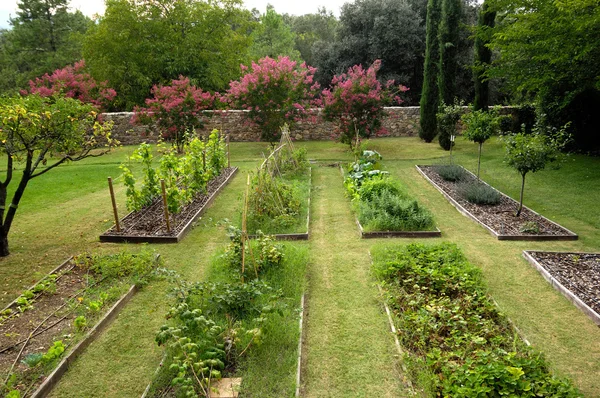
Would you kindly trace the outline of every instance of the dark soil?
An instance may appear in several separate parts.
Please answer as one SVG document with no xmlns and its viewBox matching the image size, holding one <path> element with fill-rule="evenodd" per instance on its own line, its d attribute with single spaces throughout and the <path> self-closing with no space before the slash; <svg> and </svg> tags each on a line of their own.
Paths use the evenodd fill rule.
<svg viewBox="0 0 600 398">
<path fill-rule="evenodd" d="M 558 281 L 598 314 L 600 314 L 600 254 L 572 253 L 536 252 L 529 252 L 538 262 L 542 266 Z"/>
<path fill-rule="evenodd" d="M 122 219 L 120 222 L 121 231 L 117 233 L 115 225 L 103 235 L 122 236 L 177 236 L 194 216 L 204 207 L 209 198 L 230 175 L 234 172 L 235 168 L 225 168 L 220 175 L 210 181 L 208 184 L 206 193 L 197 195 L 191 203 L 187 205 L 177 214 L 170 214 L 170 222 L 171 230 L 168 234 L 164 217 L 164 211 L 161 197 L 155 199 L 153 203 L 141 210 L 132 212 Z"/>
<path fill-rule="evenodd" d="M 5 377 L 22 347 L 24 343 L 16 344 L 26 339 L 39 325 L 38 332 L 50 327 L 50 328 L 37 336 L 30 339 L 22 353 L 14 371 L 25 371 L 29 368 L 20 361 L 31 353 L 45 353 L 55 340 L 62 340 L 66 347 L 72 336 L 72 321 L 75 316 L 71 304 L 64 305 L 71 297 L 76 302 L 75 296 L 87 286 L 87 271 L 75 266 L 70 262 L 58 275 L 55 292 L 42 292 L 32 303 L 32 308 L 21 313 L 16 305 L 10 307 L 17 316 L 13 316 L 3 322 L 0 326 L 0 352 L 0 376 Z"/>
<path fill-rule="evenodd" d="M 493 230 L 499 235 L 528 236 L 545 236 L 572 235 L 567 230 L 551 222 L 543 217 L 524 207 L 520 216 L 516 218 L 515 214 L 518 207 L 518 202 L 503 194 L 500 203 L 496 205 L 480 205 L 471 203 L 461 197 L 457 190 L 458 183 L 447 181 L 440 177 L 435 170 L 435 166 L 419 166 L 423 173 L 437 185 L 448 195 L 474 216 L 478 220 Z M 525 223 L 532 223 L 537 224 L 540 233 L 522 232 L 521 229 Z M 467 181 L 471 180 L 475 183 L 477 179 L 472 173 L 467 173 Z"/>
</svg>

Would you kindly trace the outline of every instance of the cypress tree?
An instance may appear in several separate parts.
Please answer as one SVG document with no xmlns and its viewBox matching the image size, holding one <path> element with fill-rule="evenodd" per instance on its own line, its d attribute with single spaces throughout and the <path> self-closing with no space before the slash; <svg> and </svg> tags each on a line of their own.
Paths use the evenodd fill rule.
<svg viewBox="0 0 600 398">
<path fill-rule="evenodd" d="M 440 71 L 438 76 L 439 92 L 440 101 L 447 105 L 452 104 L 456 93 L 456 77 L 458 70 L 458 62 L 457 58 L 459 35 L 459 28 L 461 16 L 461 0 L 441 0 L 441 19 L 439 27 L 439 42 Z"/>
<path fill-rule="evenodd" d="M 490 30 L 494 27 L 495 23 L 496 12 L 490 11 L 487 2 L 484 1 L 479 14 L 477 32 L 475 40 L 475 45 L 474 83 L 475 95 L 473 106 L 475 110 L 487 110 L 489 105 L 489 86 L 488 82 L 485 78 L 484 74 L 487 67 L 491 63 L 492 52 L 487 46 L 489 39 Z"/>
<path fill-rule="evenodd" d="M 420 138 L 429 143 L 435 138 L 437 127 L 436 116 L 439 104 L 439 95 L 437 75 L 439 71 L 439 43 L 438 32 L 441 7 L 440 0 L 428 0 L 427 10 L 426 31 L 426 51 L 425 55 L 423 84 L 420 103 L 420 129 L 419 134 Z"/>
</svg>

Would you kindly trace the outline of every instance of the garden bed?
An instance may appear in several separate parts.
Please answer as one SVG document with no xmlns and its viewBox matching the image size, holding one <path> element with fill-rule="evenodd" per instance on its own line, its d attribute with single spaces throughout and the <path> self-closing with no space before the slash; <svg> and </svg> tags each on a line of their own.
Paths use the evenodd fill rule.
<svg viewBox="0 0 600 398">
<path fill-rule="evenodd" d="M 298 182 L 301 195 L 300 199 L 302 204 L 300 212 L 297 218 L 297 222 L 290 227 L 282 229 L 275 229 L 274 231 L 267 229 L 265 230 L 261 229 L 265 234 L 272 235 L 278 240 L 308 240 L 310 236 L 309 230 L 310 220 L 310 209 L 312 186 L 312 168 L 309 166 L 307 173 L 291 179 L 292 180 L 297 180 Z M 254 239 L 258 236 L 251 233 L 248 238 Z M 301 232 L 296 232 L 298 228 Z"/>
<path fill-rule="evenodd" d="M 524 251 L 523 255 L 528 262 L 539 271 L 548 282 L 595 322 L 600 327 L 600 254 L 594 253 L 555 252 L 535 251 Z"/>
<path fill-rule="evenodd" d="M 449 200 L 452 205 L 464 215 L 471 218 L 480 224 L 499 240 L 526 240 L 539 241 L 562 240 L 578 240 L 577 234 L 544 217 L 532 210 L 524 206 L 520 216 L 516 218 L 515 213 L 519 203 L 511 198 L 482 181 L 481 182 L 500 194 L 500 203 L 495 205 L 480 205 L 469 202 L 458 193 L 458 183 L 444 180 L 435 170 L 435 166 L 416 166 L 417 170 Z M 477 177 L 469 171 L 464 169 L 467 182 L 477 182 Z M 527 232 L 522 229 L 528 224 L 534 224 L 539 231 L 533 232 Z"/>
<path fill-rule="evenodd" d="M 51 272 L 1 311 L 0 323 L 0 392 L 19 391 L 19 397 L 42 397 L 47 395 L 71 364 L 112 320 L 137 291 L 137 287 L 133 283 L 140 275 L 134 276 L 125 271 L 123 276 L 101 270 L 97 273 L 89 264 L 99 257 L 86 257 L 82 260 L 71 258 Z M 148 253 L 146 257 L 128 261 L 137 261 L 151 267 L 154 262 Z M 131 259 L 133 255 L 123 255 Z M 122 271 L 111 268 L 116 272 Z M 4 387 L 5 380 L 9 380 Z"/>
<path fill-rule="evenodd" d="M 230 181 L 239 169 L 235 167 L 230 167 L 225 169 L 215 178 L 208 183 L 207 192 L 196 196 L 193 201 L 176 214 L 170 214 L 171 232 L 167 232 L 164 216 L 162 198 L 156 198 L 151 205 L 139 211 L 132 211 L 120 221 L 121 231 L 117 233 L 115 225 L 99 237 L 101 242 L 131 242 L 138 243 L 142 242 L 155 243 L 177 243 L 186 235 L 203 212 L 212 202 L 217 195 Z"/>
</svg>

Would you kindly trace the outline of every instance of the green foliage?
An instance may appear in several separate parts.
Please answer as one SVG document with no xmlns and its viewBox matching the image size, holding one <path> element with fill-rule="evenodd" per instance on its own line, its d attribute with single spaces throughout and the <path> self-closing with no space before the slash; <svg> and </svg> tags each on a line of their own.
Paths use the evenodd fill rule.
<svg viewBox="0 0 600 398">
<path fill-rule="evenodd" d="M 332 12 L 323 7 L 319 7 L 317 13 L 306 14 L 302 15 L 294 15 L 286 14 L 283 16 L 284 20 L 290 26 L 291 30 L 295 35 L 295 49 L 299 51 L 300 57 L 309 65 L 316 65 L 312 50 L 316 42 L 333 42 L 336 36 L 336 30 L 338 26 L 338 21 Z"/>
<path fill-rule="evenodd" d="M 90 254 L 88 253 L 75 257 L 74 260 L 78 266 L 104 278 L 115 279 L 120 279 L 126 277 L 131 277 L 138 283 L 143 283 L 149 279 L 158 262 L 154 251 L 146 248 L 135 254 L 124 252 L 108 255 Z"/>
<path fill-rule="evenodd" d="M 459 182 L 457 189 L 460 196 L 469 202 L 480 205 L 496 205 L 500 203 L 502 197 L 500 193 L 492 187 L 480 181 L 471 181 L 467 182 Z"/>
<path fill-rule="evenodd" d="M 498 115 L 496 111 L 492 111 L 472 110 L 472 111 L 464 114 L 461 118 L 466 126 L 463 136 L 469 140 L 479 144 L 482 144 L 499 131 L 499 126 Z"/>
<path fill-rule="evenodd" d="M 419 137 L 428 143 L 434 139 L 437 133 L 437 123 L 436 116 L 439 104 L 439 90 L 437 78 L 439 71 L 439 44 L 438 31 L 441 15 L 441 0 L 428 0 L 427 11 L 426 40 L 423 86 L 420 102 L 420 124 Z"/>
<path fill-rule="evenodd" d="M 475 56 L 473 68 L 475 95 L 473 103 L 473 109 L 487 111 L 489 104 L 489 83 L 485 76 L 485 72 L 490 65 L 492 57 L 492 52 L 488 45 L 491 38 L 491 32 L 495 25 L 496 12 L 489 10 L 489 0 L 483 2 L 479 13 L 474 45 L 475 49 Z"/>
<path fill-rule="evenodd" d="M 551 375 L 547 365 L 542 357 L 517 339 L 507 319 L 501 314 L 486 294 L 479 269 L 468 263 L 456 245 L 446 244 L 431 246 L 412 244 L 407 246 L 390 247 L 375 260 L 374 266 L 376 274 L 382 279 L 397 321 L 399 331 L 398 335 L 404 347 L 433 373 L 430 381 L 436 396 L 469 397 L 479 396 L 508 396 L 531 397 L 543 396 L 564 397 L 581 397 L 569 381 L 559 380 Z"/>
<path fill-rule="evenodd" d="M 523 233 L 534 234 L 539 234 L 540 232 L 540 227 L 538 223 L 534 221 L 530 221 L 523 223 L 519 228 L 519 232 Z"/>
<path fill-rule="evenodd" d="M 300 211 L 302 205 L 299 199 L 300 192 L 296 186 L 279 178 L 272 176 L 269 171 L 263 169 L 257 171 L 251 181 L 251 190 L 248 199 L 248 216 L 250 229 L 254 230 L 260 226 L 264 221 L 269 220 L 273 221 L 277 225 L 284 227 L 293 224 Z"/>
<path fill-rule="evenodd" d="M 231 240 L 223 256 L 228 266 L 236 270 L 242 276 L 246 278 L 253 278 L 270 269 L 278 267 L 282 264 L 283 258 L 282 246 L 277 244 L 273 236 L 265 235 L 261 230 L 257 231 L 257 237 L 245 245 L 242 245 L 242 231 L 238 228 L 231 224 L 227 226 L 227 234 Z M 244 256 L 245 262 L 245 268 L 242 270 L 242 256 Z"/>
<path fill-rule="evenodd" d="M 252 45 L 250 48 L 250 53 L 253 59 L 259 59 L 265 57 L 276 58 L 279 56 L 287 56 L 291 59 L 298 61 L 301 60 L 301 55 L 295 48 L 295 42 L 296 36 L 289 25 L 287 25 L 281 15 L 277 13 L 272 5 L 267 4 L 266 12 L 260 16 L 260 24 L 251 32 Z"/>
<path fill-rule="evenodd" d="M 456 83 L 458 68 L 459 35 L 461 19 L 461 10 L 462 0 L 441 0 L 441 16 L 439 24 L 439 65 L 440 71 L 438 75 L 438 83 L 440 100 L 440 104 L 450 104 L 456 99 Z"/>
<path fill-rule="evenodd" d="M 143 143 L 134 151 L 128 162 L 120 166 L 123 173 L 126 190 L 128 209 L 138 211 L 154 202 L 160 195 L 160 180 L 164 179 L 167 199 L 167 205 L 170 213 L 179 213 L 184 206 L 192 201 L 197 194 L 205 192 L 209 181 L 220 174 L 227 164 L 225 142 L 217 130 L 213 130 L 206 141 L 195 138 L 184 145 L 184 156 L 177 156 L 173 150 L 166 150 L 157 167 L 154 163 L 152 148 L 149 144 Z M 140 189 L 136 185 L 136 180 L 132 170 L 134 162 L 141 164 L 144 176 Z"/>
<path fill-rule="evenodd" d="M 435 172 L 443 179 L 446 181 L 455 182 L 465 179 L 468 174 L 463 167 L 459 165 L 452 164 L 450 165 L 439 165 L 434 167 Z"/>
<path fill-rule="evenodd" d="M 438 138 L 440 146 L 446 150 L 450 150 L 451 146 L 454 145 L 451 140 L 452 135 L 457 136 L 457 131 L 456 126 L 463 113 L 463 102 L 461 101 L 455 100 L 453 105 L 447 105 L 442 102 L 440 109 L 441 111 L 436 115 L 437 119 L 437 124 L 439 133 Z"/>
<path fill-rule="evenodd" d="M 26 365 L 30 368 L 33 368 L 42 362 L 44 355 L 44 353 L 31 353 L 27 355 L 26 355 L 22 361 L 21 362 Z"/>
<path fill-rule="evenodd" d="M 62 341 L 58 340 L 53 343 L 53 345 L 49 348 L 45 354 L 43 354 L 41 362 L 47 364 L 52 362 L 61 357 L 64 352 L 65 352 L 66 348 Z"/>
<path fill-rule="evenodd" d="M 82 331 L 86 329 L 88 325 L 87 322 L 87 318 L 84 316 L 82 315 L 75 318 L 74 323 L 75 329 L 78 331 Z"/>
<path fill-rule="evenodd" d="M 420 206 L 417 201 L 387 190 L 384 190 L 375 195 L 368 201 L 361 200 L 358 205 L 358 218 L 361 224 L 366 231 L 419 231 L 432 229 L 434 225 L 432 215 L 425 209 Z"/>
<path fill-rule="evenodd" d="M 242 7 L 242 3 L 237 0 L 226 0 L 215 2 L 177 0 L 173 1 L 160 0 L 156 1 L 108 0 L 104 14 L 97 24 L 93 25 L 85 38 L 83 49 L 84 57 L 93 77 L 101 81 L 108 80 L 111 86 L 119 93 L 117 108 L 130 111 L 135 105 L 143 105 L 153 85 L 167 83 L 181 75 L 188 77 L 195 85 L 206 90 L 224 90 L 230 81 L 238 78 L 240 74 L 239 64 L 247 61 L 250 42 L 248 31 L 253 25 L 250 12 Z"/>
</svg>

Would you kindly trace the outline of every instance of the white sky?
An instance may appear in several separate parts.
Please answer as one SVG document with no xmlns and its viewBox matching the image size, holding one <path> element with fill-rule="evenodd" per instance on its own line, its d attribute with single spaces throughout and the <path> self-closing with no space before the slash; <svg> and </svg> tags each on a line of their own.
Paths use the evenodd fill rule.
<svg viewBox="0 0 600 398">
<path fill-rule="evenodd" d="M 249 9 L 256 8 L 264 14 L 268 3 L 272 4 L 277 12 L 281 14 L 285 13 L 297 15 L 301 15 L 309 13 L 316 13 L 320 6 L 324 6 L 329 10 L 339 17 L 341 6 L 345 3 L 352 0 L 305 0 L 301 1 L 279 0 L 244 0 L 245 7 Z M 70 4 L 73 9 L 79 9 L 84 14 L 91 17 L 95 14 L 103 14 L 105 8 L 104 4 L 104 0 L 71 0 Z M 17 0 L 0 0 L 0 28 L 9 28 L 8 18 L 11 16 L 15 17 L 17 8 Z"/>
</svg>

